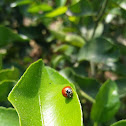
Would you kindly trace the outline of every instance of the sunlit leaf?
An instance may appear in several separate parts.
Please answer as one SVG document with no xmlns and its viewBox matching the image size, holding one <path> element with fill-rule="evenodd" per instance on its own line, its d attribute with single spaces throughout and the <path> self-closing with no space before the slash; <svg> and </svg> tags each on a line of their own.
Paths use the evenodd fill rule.
<svg viewBox="0 0 126 126">
<path fill-rule="evenodd" d="M 63 14 L 67 11 L 67 7 L 65 6 L 61 7 L 60 7 L 56 9 L 51 12 L 50 12 L 45 15 L 46 17 L 50 17 L 50 18 L 58 16 Z"/>
<path fill-rule="evenodd" d="M 13 105 L 16 109 L 20 118 L 20 124 L 23 126 L 28 126 L 35 125 L 40 126 L 45 125 L 43 126 L 55 125 L 60 126 L 73 125 L 82 126 L 82 116 L 81 109 L 79 101 L 74 85 L 68 81 L 59 74 L 54 70 L 48 67 L 44 67 L 42 60 L 38 60 L 38 61 L 34 63 L 29 67 L 21 78 L 11 92 L 9 96 L 9 100 Z M 73 97 L 69 99 L 65 98 L 62 94 L 62 89 L 66 86 L 71 86 L 73 90 Z"/>
<path fill-rule="evenodd" d="M 86 73 L 83 69 L 85 68 L 82 69 L 82 66 L 81 69 L 82 71 L 80 71 L 80 73 L 77 73 L 76 69 L 73 69 L 69 67 L 66 68 L 60 71 L 60 74 L 64 76 L 64 77 L 68 79 L 72 82 L 77 84 L 82 91 L 83 91 L 90 96 L 90 97 L 95 98 L 96 95 L 100 87 L 100 85 L 95 79 L 86 77 L 84 75 L 86 75 Z M 83 75 L 82 77 L 82 73 L 81 73 L 83 70 Z"/>
<path fill-rule="evenodd" d="M 35 4 L 31 5 L 28 9 L 28 12 L 33 13 L 37 13 L 43 11 L 51 11 L 52 9 L 52 7 L 45 3 L 41 3 L 43 4 Z"/>
<path fill-rule="evenodd" d="M 18 1 L 11 3 L 10 7 L 13 7 L 11 8 L 23 5 L 29 4 L 33 2 L 33 0 L 18 0 Z"/>
</svg>

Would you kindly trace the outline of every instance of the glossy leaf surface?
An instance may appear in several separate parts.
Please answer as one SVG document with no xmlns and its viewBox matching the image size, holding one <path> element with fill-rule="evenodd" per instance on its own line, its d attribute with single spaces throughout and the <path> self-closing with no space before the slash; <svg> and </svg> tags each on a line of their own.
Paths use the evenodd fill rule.
<svg viewBox="0 0 126 126">
<path fill-rule="evenodd" d="M 118 93 L 116 83 L 110 80 L 109 80 L 105 82 L 101 87 L 96 97 L 96 101 L 93 105 L 91 112 L 91 117 L 94 121 L 99 122 L 104 122 L 110 120 L 115 114 L 118 110 L 120 106 L 119 96 Z"/>
<path fill-rule="evenodd" d="M 11 92 L 9 96 L 9 100 L 13 105 L 16 109 L 19 115 L 20 119 L 20 125 L 23 126 L 29 126 L 33 125 L 42 126 L 51 126 L 55 125 L 60 126 L 68 125 L 68 124 L 72 126 L 82 126 L 82 116 L 80 104 L 76 92 L 75 88 L 73 84 L 69 82 L 54 70 L 48 67 L 45 67 L 42 61 L 43 60 L 38 60 L 38 61 L 32 64 L 26 71 L 17 84 Z M 73 97 L 68 99 L 63 96 L 62 93 L 62 89 L 66 86 L 71 86 L 73 90 Z"/>
</svg>

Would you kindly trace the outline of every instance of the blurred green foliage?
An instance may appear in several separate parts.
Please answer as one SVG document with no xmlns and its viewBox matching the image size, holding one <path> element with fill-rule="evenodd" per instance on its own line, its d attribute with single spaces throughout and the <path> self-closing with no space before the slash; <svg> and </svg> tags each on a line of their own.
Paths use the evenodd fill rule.
<svg viewBox="0 0 126 126">
<path fill-rule="evenodd" d="M 77 0 L 42 0 L 44 1 L 36 0 L 0 0 L 0 105 L 6 107 L 11 106 L 6 97 L 19 78 L 30 64 L 40 58 L 42 58 L 45 64 L 59 71 L 66 78 L 70 81 L 75 84 L 82 106 L 84 118 L 84 124 L 87 126 L 107 126 L 121 119 L 126 119 L 125 111 L 126 111 L 126 62 L 126 0 Z M 113 97 L 111 90 L 117 90 L 117 97 Z M 117 100 L 120 108 L 117 106 L 114 110 L 114 104 Z M 100 119 L 99 113 L 104 114 Z M 112 111 L 111 118 L 108 113 Z M 114 125 L 119 126 L 121 123 L 113 124 Z"/>
</svg>

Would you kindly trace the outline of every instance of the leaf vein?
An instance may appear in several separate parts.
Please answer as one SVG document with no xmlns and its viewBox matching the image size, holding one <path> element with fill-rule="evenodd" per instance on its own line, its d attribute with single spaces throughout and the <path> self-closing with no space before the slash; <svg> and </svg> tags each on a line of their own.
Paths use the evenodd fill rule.
<svg viewBox="0 0 126 126">
<path fill-rule="evenodd" d="M 38 96 L 39 100 L 40 112 L 41 116 L 41 120 L 42 126 L 43 126 L 44 122 L 43 118 L 42 107 L 41 103 L 40 94 Z"/>
</svg>

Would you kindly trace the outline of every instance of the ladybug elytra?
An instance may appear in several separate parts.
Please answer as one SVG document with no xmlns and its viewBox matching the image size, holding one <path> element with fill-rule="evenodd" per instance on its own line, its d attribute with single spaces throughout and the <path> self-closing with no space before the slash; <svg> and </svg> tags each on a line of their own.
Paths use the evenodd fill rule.
<svg viewBox="0 0 126 126">
<path fill-rule="evenodd" d="M 73 92 L 71 87 L 69 86 L 67 86 L 63 88 L 62 91 L 63 96 L 67 98 L 71 98 L 73 96 Z"/>
</svg>

